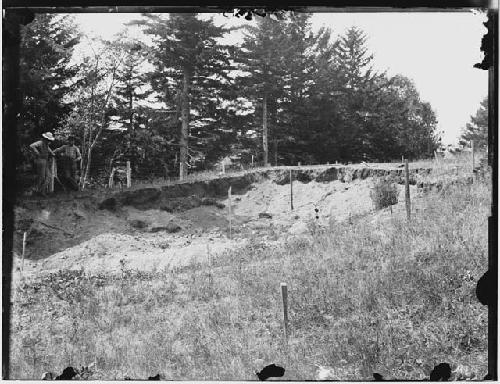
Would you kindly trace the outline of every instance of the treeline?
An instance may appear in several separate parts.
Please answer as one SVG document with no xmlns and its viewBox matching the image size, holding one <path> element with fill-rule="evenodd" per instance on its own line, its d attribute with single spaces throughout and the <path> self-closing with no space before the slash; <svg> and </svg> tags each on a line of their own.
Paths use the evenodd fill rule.
<svg viewBox="0 0 500 384">
<path fill-rule="evenodd" d="M 19 130 L 21 150 L 42 132 L 53 130 L 63 138 L 70 134 L 77 136 L 82 152 L 82 183 L 98 168 L 107 172 L 118 161 L 131 160 L 138 173 L 187 173 L 190 168 L 207 169 L 225 155 L 239 154 L 248 162 L 252 154 L 257 162 L 280 164 L 375 161 L 388 161 L 402 157 L 419 158 L 431 155 L 438 145 L 435 115 L 429 103 L 421 101 L 413 81 L 401 75 L 390 77 L 372 68 L 373 57 L 366 47 L 366 35 L 355 26 L 337 39 L 333 39 L 330 30 L 324 28 L 315 33 L 311 29 L 311 14 L 295 13 L 280 18 L 260 17 L 253 23 L 240 28 L 244 36 L 241 45 L 225 45 L 220 41 L 233 30 L 219 26 L 194 14 L 145 14 L 130 24 L 139 25 L 148 39 L 137 40 L 124 33 L 112 41 L 88 41 L 73 27 L 71 17 L 40 14 L 24 29 L 21 50 L 21 90 L 23 94 L 23 109 Z M 73 55 L 74 48 L 81 40 L 90 45 L 92 54 L 86 56 Z"/>
</svg>

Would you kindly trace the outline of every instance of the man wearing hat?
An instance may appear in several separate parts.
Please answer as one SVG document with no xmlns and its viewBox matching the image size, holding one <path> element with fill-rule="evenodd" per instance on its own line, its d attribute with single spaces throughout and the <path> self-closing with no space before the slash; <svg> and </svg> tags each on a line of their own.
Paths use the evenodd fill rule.
<svg viewBox="0 0 500 384">
<path fill-rule="evenodd" d="M 54 141 L 54 137 L 51 132 L 47 132 L 42 134 L 42 139 L 31 144 L 30 147 L 31 151 L 35 154 L 35 158 L 34 163 L 37 176 L 37 180 L 36 189 L 40 194 L 45 195 L 46 188 L 48 183 L 50 173 L 48 167 L 48 159 L 49 155 L 54 156 L 54 152 L 50 149 L 49 144 L 52 141 Z"/>
<path fill-rule="evenodd" d="M 78 190 L 78 184 L 76 180 L 77 166 L 78 162 L 81 161 L 81 154 L 78 147 L 75 144 L 75 136 L 68 136 L 68 144 L 62 146 L 54 150 L 54 154 L 61 153 L 63 156 L 63 169 L 64 177 L 71 185 L 72 189 Z"/>
</svg>

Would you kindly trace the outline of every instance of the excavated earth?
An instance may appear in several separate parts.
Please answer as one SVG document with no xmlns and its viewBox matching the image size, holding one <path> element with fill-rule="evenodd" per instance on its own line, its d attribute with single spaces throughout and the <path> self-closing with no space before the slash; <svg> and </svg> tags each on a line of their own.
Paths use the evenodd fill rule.
<svg viewBox="0 0 500 384">
<path fill-rule="evenodd" d="M 215 254 L 240 246 L 253 239 L 265 241 L 285 241 L 291 236 L 304 236 L 310 233 L 311 225 L 328 225 L 374 211 L 370 193 L 375 178 L 387 176 L 397 183 L 400 191 L 399 201 L 404 203 L 404 169 L 393 165 L 363 166 L 359 165 L 349 166 L 328 165 L 305 167 L 279 167 L 231 175 L 223 175 L 209 180 L 179 183 L 165 186 L 125 190 L 98 196 L 89 192 L 59 195 L 45 199 L 22 199 L 15 208 L 16 230 L 14 236 L 15 270 L 18 274 L 21 267 L 22 241 L 23 233 L 28 234 L 24 265 L 24 276 L 62 269 L 81 269 L 111 273 L 119 271 L 121 263 L 125 263 L 132 269 L 151 270 L 184 266 L 194 261 L 203 262 L 209 253 Z M 429 180 L 430 169 L 410 169 L 409 179 L 412 196 L 418 196 L 417 189 L 439 188 L 439 183 Z M 231 234 L 228 217 L 229 205 L 228 190 L 231 186 Z M 290 187 L 290 174 L 293 170 L 293 183 Z"/>
</svg>

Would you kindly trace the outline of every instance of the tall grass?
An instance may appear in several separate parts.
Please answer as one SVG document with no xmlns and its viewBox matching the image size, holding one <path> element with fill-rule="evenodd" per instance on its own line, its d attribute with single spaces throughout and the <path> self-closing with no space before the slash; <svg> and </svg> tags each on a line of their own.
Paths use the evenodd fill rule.
<svg viewBox="0 0 500 384">
<path fill-rule="evenodd" d="M 164 379 L 201 380 L 255 380 L 254 371 L 266 364 L 275 363 L 286 367 L 285 379 L 302 380 L 315 379 L 316 364 L 331 366 L 337 380 L 369 380 L 376 371 L 388 378 L 419 379 L 425 378 L 436 363 L 449 362 L 453 368 L 467 367 L 469 378 L 482 378 L 487 372 L 487 309 L 479 304 L 474 295 L 475 284 L 487 268 L 487 222 L 491 192 L 488 184 L 479 182 L 471 185 L 456 185 L 413 201 L 412 221 L 408 223 L 402 209 L 354 219 L 349 223 L 331 223 L 329 228 L 318 229 L 312 237 L 293 239 L 278 246 L 261 242 L 256 238 L 248 246 L 212 258 L 210 264 L 196 264 L 173 271 L 147 273 L 129 270 L 125 264 L 116 276 L 93 276 L 80 272 L 64 272 L 26 283 L 15 290 L 12 331 L 12 377 L 20 379 L 38 378 L 42 371 L 53 370 L 60 372 L 67 365 L 80 366 L 96 360 L 98 369 L 93 379 L 122 379 L 125 375 L 139 379 L 161 372 Z M 285 344 L 281 319 L 280 282 L 287 282 L 289 290 L 290 340 Z"/>
</svg>

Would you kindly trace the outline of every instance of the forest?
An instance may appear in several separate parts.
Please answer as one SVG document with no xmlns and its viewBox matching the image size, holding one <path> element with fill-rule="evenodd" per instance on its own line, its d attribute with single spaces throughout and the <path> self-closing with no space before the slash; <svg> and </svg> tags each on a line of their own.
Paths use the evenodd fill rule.
<svg viewBox="0 0 500 384">
<path fill-rule="evenodd" d="M 71 15 L 37 14 L 34 21 L 23 28 L 20 65 L 23 105 L 18 128 L 18 165 L 29 163 L 28 147 L 42 132 L 54 131 L 58 143 L 73 135 L 82 154 L 80 183 L 85 184 L 90 178 L 108 175 L 114 166 L 130 160 L 135 176 L 185 176 L 190 172 L 211 169 L 225 156 L 233 156 L 246 166 L 253 158 L 258 165 L 323 164 L 329 162 L 387 162 L 403 157 L 417 159 L 429 157 L 439 145 L 436 116 L 430 104 L 421 99 L 413 81 L 403 75 L 390 76 L 373 68 L 373 56 L 367 48 L 367 34 L 354 26 L 335 39 L 331 28 L 311 29 L 311 14 L 290 12 L 264 17 L 256 16 L 256 22 L 230 28 L 215 25 L 212 19 L 195 14 L 141 14 L 129 24 L 142 28 L 143 37 L 132 36 L 126 28 L 112 40 L 90 39 L 77 28 Z M 223 38 L 237 29 L 241 30 L 243 38 L 236 44 L 223 44 Z M 75 49 L 82 42 L 90 47 L 89 53 L 75 55 Z"/>
</svg>

